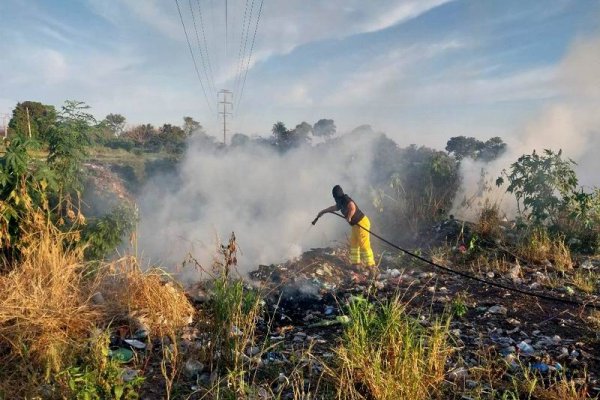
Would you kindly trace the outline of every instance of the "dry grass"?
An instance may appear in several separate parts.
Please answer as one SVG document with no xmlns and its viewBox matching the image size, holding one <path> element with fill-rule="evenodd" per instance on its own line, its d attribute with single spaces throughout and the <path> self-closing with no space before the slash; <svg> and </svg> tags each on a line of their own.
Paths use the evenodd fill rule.
<svg viewBox="0 0 600 400">
<path fill-rule="evenodd" d="M 562 237 L 552 238 L 545 229 L 540 228 L 533 229 L 524 236 L 516 249 L 517 255 L 533 263 L 542 264 L 548 260 L 552 262 L 555 268 L 559 271 L 565 271 L 573 268 L 573 264 L 570 250 Z"/>
<path fill-rule="evenodd" d="M 493 240 L 500 237 L 502 232 L 500 227 L 501 225 L 500 210 L 497 203 L 493 203 L 486 199 L 482 207 L 476 225 L 475 223 L 474 231 L 481 237 Z"/>
<path fill-rule="evenodd" d="M 0 277 L 0 342 L 4 343 L 2 353 L 8 355 L 0 363 L 17 367 L 31 364 L 35 368 L 44 369 L 46 377 L 66 366 L 81 349 L 82 340 L 100 319 L 100 312 L 91 306 L 89 301 L 90 286 L 84 277 L 85 269 L 81 262 L 82 257 L 81 250 L 73 249 L 65 249 L 64 235 L 48 225 L 42 225 L 38 231 L 28 237 L 35 244 L 24 249 L 18 266 L 6 275 Z"/>
<path fill-rule="evenodd" d="M 600 331 L 600 310 L 592 310 L 589 314 L 587 318 L 590 324 L 595 330 Z"/>
<path fill-rule="evenodd" d="M 584 271 L 578 270 L 572 277 L 572 284 L 584 293 L 591 294 L 595 293 L 597 289 L 598 276 L 594 273 L 590 271 Z"/>
<path fill-rule="evenodd" d="M 518 399 L 555 400 L 586 400 L 591 398 L 585 385 L 578 385 L 573 379 L 567 379 L 564 373 L 544 379 L 538 373 L 534 372 L 527 368 L 522 368 L 522 375 L 518 377 L 513 377 L 513 385 L 518 395 Z M 584 376 L 583 381 L 587 381 Z"/>
<path fill-rule="evenodd" d="M 138 328 L 142 326 L 147 329 L 149 334 L 153 336 L 163 336 L 179 330 L 191 323 L 194 313 L 194 308 L 185 295 L 182 287 L 171 279 L 169 275 L 160 269 L 151 269 L 147 271 L 142 271 L 135 257 L 125 257 L 105 267 L 98 285 L 98 289 L 105 299 L 104 316 L 110 320 L 127 320 Z"/>
<path fill-rule="evenodd" d="M 26 245 L 21 250 L 21 259 L 9 268 L 10 272 L 0 276 L 0 376 L 0 397 L 19 398 L 35 396 L 44 383 L 62 379 L 61 374 L 75 366 L 89 361 L 91 339 L 99 329 L 103 331 L 112 320 L 135 315 L 147 323 L 151 334 L 159 335 L 174 332 L 189 323 L 193 308 L 180 288 L 171 282 L 164 273 L 153 270 L 146 273 L 141 271 L 134 259 L 127 259 L 92 271 L 83 261 L 83 249 L 70 246 L 72 235 L 60 233 L 43 215 L 33 215 L 27 225 Z M 106 303 L 101 305 L 93 304 L 91 297 L 98 292 L 102 293 Z"/>
<path fill-rule="evenodd" d="M 435 394 L 444 378 L 444 369 L 450 350 L 448 343 L 449 318 L 434 321 L 430 328 L 425 328 L 405 314 L 405 308 L 397 297 L 377 307 L 369 303 L 366 299 L 358 298 L 350 303 L 349 308 L 350 324 L 345 331 L 343 343 L 336 350 L 338 366 L 329 371 L 337 387 L 337 397 L 341 399 L 361 399 L 368 398 L 385 400 L 406 399 L 425 399 Z"/>
</svg>

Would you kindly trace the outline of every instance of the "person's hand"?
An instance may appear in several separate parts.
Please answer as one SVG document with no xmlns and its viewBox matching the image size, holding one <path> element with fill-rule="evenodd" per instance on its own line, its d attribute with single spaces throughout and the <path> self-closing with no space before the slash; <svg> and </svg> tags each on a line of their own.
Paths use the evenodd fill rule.
<svg viewBox="0 0 600 400">
<path fill-rule="evenodd" d="M 312 221 L 312 225 L 315 225 L 318 220 L 321 216 L 323 214 L 319 213 L 316 218 Z"/>
</svg>

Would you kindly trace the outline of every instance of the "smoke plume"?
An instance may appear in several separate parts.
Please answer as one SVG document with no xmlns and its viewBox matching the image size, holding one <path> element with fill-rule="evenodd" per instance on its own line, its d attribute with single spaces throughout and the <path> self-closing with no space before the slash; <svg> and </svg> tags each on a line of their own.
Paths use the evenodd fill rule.
<svg viewBox="0 0 600 400">
<path fill-rule="evenodd" d="M 373 155 L 371 149 L 375 134 L 351 134 L 351 140 L 336 140 L 334 145 L 303 146 L 281 153 L 267 146 L 252 144 L 215 150 L 208 149 L 200 140 L 191 142 L 177 176 L 148 184 L 140 200 L 142 216 L 139 232 L 139 241 L 145 257 L 168 266 L 181 262 L 189 251 L 205 266 L 209 266 L 219 240 L 225 243 L 233 230 L 242 253 L 238 257 L 240 271 L 247 272 L 262 264 L 278 262 L 299 255 L 308 248 L 330 246 L 333 240 L 343 239 L 348 227 L 345 222 L 334 216 L 324 216 L 314 227 L 310 223 L 320 210 L 334 204 L 330 189 L 339 183 L 347 193 L 351 194 L 359 205 L 369 200 L 356 197 L 358 190 L 367 187 Z"/>
<path fill-rule="evenodd" d="M 582 186 L 600 186 L 600 158 L 597 154 L 600 150 L 600 77 L 596 68 L 600 63 L 600 37 L 580 39 L 573 44 L 559 65 L 555 84 L 560 91 L 558 99 L 545 107 L 524 126 L 512 135 L 516 140 L 508 141 L 508 151 L 499 159 L 487 164 L 470 160 L 463 160 L 461 167 L 463 182 L 461 191 L 462 195 L 457 196 L 454 209 L 468 219 L 475 218 L 477 207 L 466 209 L 460 207 L 461 200 L 474 195 L 478 192 L 482 167 L 487 173 L 487 180 L 493 189 L 484 196 L 499 204 L 501 209 L 510 217 L 515 216 L 516 204 L 514 198 L 504 193 L 506 188 L 495 188 L 493 184 L 503 169 L 508 169 L 522 154 L 530 154 L 533 150 L 540 151 L 544 149 L 563 150 L 564 156 L 572 159 L 578 164 L 575 169 Z"/>
</svg>

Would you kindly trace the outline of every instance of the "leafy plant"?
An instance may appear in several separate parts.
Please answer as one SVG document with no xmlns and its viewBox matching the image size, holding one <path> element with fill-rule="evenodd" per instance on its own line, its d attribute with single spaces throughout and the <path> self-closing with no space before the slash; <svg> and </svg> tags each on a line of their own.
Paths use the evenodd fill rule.
<svg viewBox="0 0 600 400">
<path fill-rule="evenodd" d="M 562 150 L 556 153 L 546 148 L 541 155 L 535 151 L 531 154 L 521 156 L 510 168 L 510 172 L 504 170 L 496 182 L 497 186 L 501 186 L 504 182 L 504 176 L 508 181 L 509 185 L 506 190 L 516 196 L 519 213 L 526 214 L 527 218 L 538 224 L 544 224 L 549 220 L 553 220 L 565 207 L 566 203 L 577 187 L 578 180 L 573 168 L 575 161 L 562 159 Z"/>
<path fill-rule="evenodd" d="M 95 121 L 94 117 L 90 114 L 86 112 L 89 108 L 85 103 L 77 101 L 66 101 L 54 127 L 48 132 L 48 165 L 55 172 L 60 184 L 60 190 L 61 194 L 68 194 L 72 191 L 81 191 L 83 186 L 81 178 L 82 176 L 81 164 L 87 153 L 86 149 L 91 143 L 89 135 L 92 125 Z"/>
<path fill-rule="evenodd" d="M 136 209 L 129 205 L 123 204 L 114 209 L 109 213 L 101 217 L 94 221 L 85 228 L 83 232 L 83 239 L 87 246 L 85 252 L 86 258 L 96 260 L 104 258 L 120 244 L 124 236 L 130 233 L 134 230 L 138 218 Z"/>
<path fill-rule="evenodd" d="M 453 298 L 451 306 L 452 314 L 460 318 L 464 316 L 468 311 L 468 307 L 466 303 L 466 297 L 463 293 L 459 293 L 458 295 Z"/>
<path fill-rule="evenodd" d="M 122 400 L 131 400 L 139 398 L 137 391 L 144 381 L 144 377 L 136 377 L 129 381 L 125 381 L 123 378 L 124 369 L 115 361 L 109 361 L 104 370 L 100 371 L 93 369 L 88 366 L 78 367 L 70 367 L 62 373 L 70 391 L 70 398 L 80 400 L 102 400 L 107 399 Z"/>
<path fill-rule="evenodd" d="M 8 141 L 4 157 L 0 158 L 0 246 L 6 252 L 12 247 L 19 244 L 22 233 L 22 223 L 24 216 L 33 211 L 43 210 L 48 211 L 48 194 L 57 188 L 55 175 L 44 163 L 32 157 L 29 153 L 38 147 L 38 142 L 20 135 L 13 137 Z"/>
</svg>

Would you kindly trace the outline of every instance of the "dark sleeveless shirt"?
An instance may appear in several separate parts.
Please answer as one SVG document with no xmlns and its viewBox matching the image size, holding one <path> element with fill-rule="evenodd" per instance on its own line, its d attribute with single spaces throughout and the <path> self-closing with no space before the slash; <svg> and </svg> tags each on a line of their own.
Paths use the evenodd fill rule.
<svg viewBox="0 0 600 400">
<path fill-rule="evenodd" d="M 340 210 L 345 217 L 347 217 L 349 210 L 349 206 L 348 208 L 349 203 L 354 201 L 346 194 L 338 201 L 336 201 L 337 210 Z M 357 204 L 355 203 L 356 210 L 350 222 L 351 225 L 356 225 L 364 217 L 364 213 L 360 210 Z"/>
</svg>

